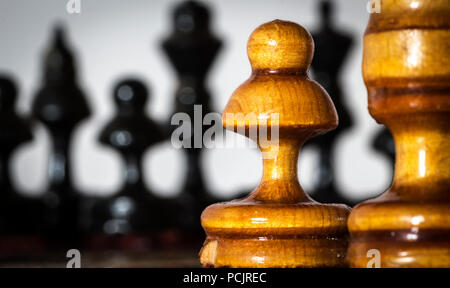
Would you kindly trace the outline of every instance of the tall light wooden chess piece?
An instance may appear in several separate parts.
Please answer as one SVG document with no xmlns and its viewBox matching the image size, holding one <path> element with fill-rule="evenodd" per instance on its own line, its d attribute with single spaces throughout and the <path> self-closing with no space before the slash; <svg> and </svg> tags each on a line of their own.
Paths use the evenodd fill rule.
<svg viewBox="0 0 450 288">
<path fill-rule="evenodd" d="M 396 155 L 394 178 L 391 188 L 382 196 L 363 203 L 354 208 L 349 218 L 349 229 L 351 236 L 348 258 L 350 265 L 354 267 L 366 267 L 370 259 L 367 255 L 370 250 L 376 249 L 379 251 L 369 255 L 378 256 L 380 267 L 450 267 L 450 45 L 450 2 L 438 0 L 434 1 L 416 0 L 382 0 L 381 13 L 375 13 L 371 15 L 364 38 L 363 59 L 363 76 L 368 90 L 369 110 L 372 116 L 379 122 L 387 126 L 394 136 Z"/>
<path fill-rule="evenodd" d="M 258 145 L 265 155 L 263 162 L 263 177 L 260 185 L 247 198 L 230 202 L 211 205 L 202 214 L 202 225 L 208 235 L 200 254 L 200 261 L 204 266 L 223 267 L 320 267 L 343 266 L 347 244 L 347 230 L 346 225 L 349 208 L 344 205 L 330 204 L 319 204 L 308 197 L 302 189 L 298 181 L 297 164 L 300 147 L 308 139 L 337 127 L 338 121 L 336 111 L 329 96 L 321 86 L 308 78 L 307 71 L 312 60 L 314 45 L 311 35 L 302 27 L 295 23 L 277 20 L 259 26 L 249 38 L 247 50 L 253 71 L 251 77 L 234 92 L 223 113 L 223 125 L 227 128 L 249 136 L 249 130 L 266 125 L 269 130 L 279 129 L 278 142 L 271 139 L 266 141 L 258 140 Z M 253 112 L 256 116 L 253 120 L 235 119 L 228 123 L 227 113 L 248 115 Z M 278 114 L 278 123 L 271 117 Z"/>
</svg>

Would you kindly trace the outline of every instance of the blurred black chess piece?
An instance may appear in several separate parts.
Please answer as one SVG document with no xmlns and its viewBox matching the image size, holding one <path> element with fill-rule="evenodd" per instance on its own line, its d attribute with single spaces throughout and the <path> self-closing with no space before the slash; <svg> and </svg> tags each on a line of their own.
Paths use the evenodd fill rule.
<svg viewBox="0 0 450 288">
<path fill-rule="evenodd" d="M 208 8 L 202 4 L 192 1 L 186 1 L 175 7 L 173 14 L 173 33 L 163 43 L 163 48 L 175 69 L 179 82 L 175 97 L 175 106 L 174 113 L 181 112 L 187 113 L 194 120 L 194 105 L 201 105 L 203 116 L 212 111 L 211 98 L 205 84 L 206 75 L 222 45 L 220 40 L 213 36 L 210 30 L 210 13 Z M 188 231 L 202 231 L 200 224 L 200 215 L 204 208 L 216 201 L 207 190 L 201 170 L 201 148 L 184 148 L 188 163 L 186 180 L 178 198 L 179 205 L 178 222 L 179 227 Z M 209 127 L 203 126 L 202 135 Z M 191 131 L 194 131 L 194 124 L 191 120 L 192 127 Z M 190 143 L 194 146 L 193 136 Z"/>
<path fill-rule="evenodd" d="M 37 235 L 40 228 L 42 213 L 42 205 L 38 198 L 25 197 L 24 194 L 19 192 L 12 182 L 12 177 L 10 169 L 10 160 L 15 150 L 21 145 L 32 140 L 33 137 L 29 120 L 20 116 L 16 113 L 15 106 L 17 98 L 17 89 L 15 84 L 10 76 L 0 75 L 0 236 L 0 257 L 3 258 L 8 256 L 17 257 L 27 254 L 34 253 L 43 248 L 43 240 Z"/>
<path fill-rule="evenodd" d="M 19 231 L 10 231 L 10 229 L 24 229 L 23 224 L 26 224 L 26 214 L 30 211 L 21 211 L 24 213 L 14 213 L 14 210 L 10 209 L 12 203 L 16 204 L 20 199 L 18 194 L 12 184 L 9 166 L 12 154 L 17 147 L 22 144 L 32 140 L 32 136 L 29 123 L 18 115 L 15 110 L 15 106 L 17 98 L 17 88 L 13 81 L 8 77 L 0 76 L 0 203 L 1 211 L 0 228 L 2 232 L 6 230 L 13 233 Z"/>
<path fill-rule="evenodd" d="M 350 205 L 355 204 L 349 200 L 344 198 L 340 193 L 336 184 L 336 179 L 335 168 L 333 164 L 336 145 L 336 141 L 342 133 L 350 128 L 353 125 L 351 116 L 345 105 L 339 78 L 340 74 L 340 70 L 352 45 L 352 37 L 336 29 L 332 21 L 333 7 L 332 2 L 328 1 L 320 1 L 320 26 L 319 30 L 312 34 L 315 44 L 315 55 L 312 62 L 312 66 L 314 79 L 320 83 L 329 94 L 333 101 L 339 116 L 339 126 L 334 130 L 319 137 L 314 138 L 306 143 L 307 146 L 316 146 L 319 150 L 319 166 L 314 175 L 314 187 L 312 191 L 312 197 L 316 200 L 323 203 L 344 203 Z"/>
<path fill-rule="evenodd" d="M 71 163 L 70 157 L 72 136 L 76 126 L 90 115 L 90 110 L 84 94 L 80 89 L 77 82 L 77 76 L 74 58 L 66 43 L 65 33 L 59 25 L 54 31 L 53 38 L 46 52 L 43 64 L 43 77 L 41 86 L 34 99 L 32 106 L 32 115 L 46 127 L 49 132 L 52 144 L 52 148 L 49 156 L 48 177 L 49 185 L 44 196 L 44 202 L 46 207 L 44 231 L 59 244 L 65 245 L 78 240 L 79 233 L 78 218 L 81 200 L 80 194 L 75 189 L 72 182 Z"/>
<path fill-rule="evenodd" d="M 116 108 L 116 115 L 102 130 L 99 139 L 101 143 L 112 148 L 120 153 L 124 161 L 124 183 L 120 190 L 113 196 L 107 199 L 99 200 L 93 209 L 93 230 L 101 233 L 107 237 L 97 237 L 97 243 L 90 243 L 95 246 L 103 248 L 106 246 L 113 249 L 147 249 L 152 247 L 152 235 L 172 226 L 171 217 L 174 211 L 169 200 L 158 198 L 145 186 L 143 178 L 143 157 L 148 148 L 164 139 L 163 132 L 157 123 L 147 117 L 145 113 L 146 104 L 148 99 L 148 90 L 142 82 L 132 79 L 127 79 L 120 82 L 115 86 L 113 95 Z"/>
<path fill-rule="evenodd" d="M 392 135 L 389 130 L 385 127 L 383 126 L 375 135 L 372 142 L 372 146 L 374 150 L 386 156 L 390 162 L 392 173 L 394 172 L 395 158 L 395 146 L 394 141 Z"/>
</svg>

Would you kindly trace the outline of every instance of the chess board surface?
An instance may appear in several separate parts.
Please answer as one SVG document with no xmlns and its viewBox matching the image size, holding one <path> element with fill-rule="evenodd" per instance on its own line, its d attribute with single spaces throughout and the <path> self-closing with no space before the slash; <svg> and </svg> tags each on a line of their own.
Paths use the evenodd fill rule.
<svg viewBox="0 0 450 288">
<path fill-rule="evenodd" d="M 120 252 L 116 251 L 94 252 L 82 253 L 81 266 L 83 268 L 199 268 L 201 266 L 198 260 L 198 254 L 192 249 L 188 250 L 155 252 Z M 66 268 L 68 260 L 62 252 L 61 254 L 49 255 L 45 257 L 28 259 L 25 261 L 4 261 L 0 262 L 0 267 L 5 268 Z"/>
</svg>

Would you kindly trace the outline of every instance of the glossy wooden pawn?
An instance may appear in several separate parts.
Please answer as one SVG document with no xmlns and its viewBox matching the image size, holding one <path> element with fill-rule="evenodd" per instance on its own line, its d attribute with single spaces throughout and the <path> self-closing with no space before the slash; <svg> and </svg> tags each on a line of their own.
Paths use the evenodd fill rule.
<svg viewBox="0 0 450 288">
<path fill-rule="evenodd" d="M 124 161 L 123 173 L 124 179 L 123 185 L 113 197 L 100 202 L 95 206 L 92 219 L 95 223 L 95 231 L 108 235 L 122 235 L 147 236 L 152 232 L 156 232 L 170 225 L 168 215 L 171 210 L 168 202 L 154 196 L 144 183 L 143 170 L 143 157 L 148 148 L 164 139 L 159 125 L 148 117 L 145 112 L 148 96 L 148 90 L 142 82 L 134 79 L 124 79 L 115 86 L 113 95 L 116 108 L 116 114 L 102 130 L 99 139 L 101 143 L 119 152 Z M 114 247 L 118 248 L 135 248 L 133 247 Z"/>
<path fill-rule="evenodd" d="M 90 115 L 90 110 L 84 94 L 78 85 L 75 59 L 65 40 L 65 35 L 62 27 L 56 27 L 53 34 L 53 38 L 46 51 L 43 63 L 43 76 L 42 83 L 32 103 L 32 116 L 41 122 L 49 132 L 52 146 L 49 158 L 48 173 L 48 188 L 44 196 L 44 201 L 47 207 L 46 224 L 48 232 L 58 238 L 74 239 L 73 235 L 77 234 L 79 227 L 78 217 L 80 205 L 79 195 L 72 183 L 71 162 L 70 158 L 72 137 L 76 127 L 79 123 Z"/>
<path fill-rule="evenodd" d="M 363 76 L 368 92 L 369 111 L 378 122 L 387 126 L 393 135 L 395 143 L 396 157 L 393 185 L 380 197 L 367 201 L 355 207 L 349 218 L 348 225 L 351 237 L 348 255 L 349 264 L 353 267 L 373 267 L 376 261 L 369 261 L 378 256 L 380 267 L 450 267 L 450 51 L 450 2 L 445 0 L 428 1 L 424 0 L 382 0 L 381 13 L 372 13 L 363 39 Z"/>
<path fill-rule="evenodd" d="M 279 130 L 278 137 L 259 137 L 255 139 L 263 154 L 263 176 L 260 185 L 246 198 L 230 202 L 211 205 L 203 213 L 201 218 L 207 237 L 200 254 L 200 261 L 204 266 L 221 267 L 340 267 L 345 265 L 344 260 L 347 244 L 347 234 L 346 221 L 350 209 L 344 205 L 334 204 L 319 204 L 307 196 L 298 182 L 297 163 L 300 147 L 308 139 L 337 127 L 338 119 L 332 101 L 324 89 L 308 77 L 307 72 L 313 56 L 314 45 L 311 35 L 302 27 L 292 22 L 276 20 L 260 26 L 252 33 L 248 41 L 247 50 L 252 67 L 252 76 L 234 92 L 225 109 L 222 118 L 224 127 L 250 137 L 252 129 L 260 129 L 267 128 L 271 131 Z M 236 117 L 239 113 L 257 116 L 241 118 Z"/>
</svg>

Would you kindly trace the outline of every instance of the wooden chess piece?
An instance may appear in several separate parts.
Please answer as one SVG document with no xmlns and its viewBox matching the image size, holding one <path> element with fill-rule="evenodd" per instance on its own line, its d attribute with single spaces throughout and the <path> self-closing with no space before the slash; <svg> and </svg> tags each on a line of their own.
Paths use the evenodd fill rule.
<svg viewBox="0 0 450 288">
<path fill-rule="evenodd" d="M 110 198 L 97 203 L 93 210 L 94 231 L 101 231 L 105 236 L 126 235 L 127 241 L 117 241 L 117 248 L 150 248 L 150 235 L 170 226 L 170 212 L 173 212 L 168 202 L 155 196 L 146 187 L 143 180 L 142 158 L 148 148 L 158 142 L 164 139 L 160 128 L 157 123 L 147 117 L 145 113 L 146 103 L 148 99 L 148 90 L 142 82 L 132 79 L 126 79 L 119 82 L 114 89 L 114 100 L 117 108 L 116 115 L 105 127 L 102 131 L 99 138 L 101 143 L 112 148 L 120 153 L 124 160 L 124 184 L 117 194 Z M 133 247 L 133 243 L 139 243 L 138 247 Z M 111 238 L 106 241 L 111 243 Z"/>
<path fill-rule="evenodd" d="M 48 170 L 49 186 L 44 196 L 44 201 L 47 208 L 46 217 L 46 229 L 52 236 L 73 239 L 78 232 L 78 214 L 80 206 L 79 194 L 74 187 L 72 181 L 70 154 L 71 140 L 74 130 L 79 123 L 90 115 L 90 110 L 84 95 L 78 86 L 77 81 L 74 57 L 67 46 L 62 28 L 57 26 L 54 33 L 53 39 L 46 53 L 44 60 L 42 85 L 37 94 L 32 105 L 32 113 L 49 131 L 52 144 L 51 154 L 49 158 L 49 166 Z"/>
<path fill-rule="evenodd" d="M 450 267 L 450 72 L 450 51 L 449 47 L 450 33 L 450 3 L 446 1 L 405 0 L 401 1 L 383 0 L 381 13 L 371 14 L 363 42 L 363 76 L 368 92 L 369 112 L 380 123 L 386 125 L 392 133 L 395 141 L 396 159 L 393 185 L 381 196 L 358 205 L 353 210 L 348 221 L 348 225 L 351 238 L 348 253 L 349 264 L 353 267 L 365 267 L 373 262 L 368 254 L 377 251 L 374 255 L 379 256 L 380 267 Z"/>
<path fill-rule="evenodd" d="M 255 139 L 263 154 L 263 176 L 260 185 L 246 198 L 225 203 L 214 204 L 205 209 L 201 219 L 207 238 L 200 253 L 200 261 L 204 266 L 223 267 L 340 267 L 345 265 L 344 261 L 347 245 L 347 235 L 346 220 L 350 210 L 347 206 L 339 204 L 319 204 L 305 194 L 298 181 L 297 164 L 300 147 L 308 139 L 337 127 L 338 119 L 332 101 L 324 89 L 314 81 L 309 79 L 307 72 L 313 56 L 314 44 L 311 35 L 302 27 L 292 22 L 276 20 L 260 26 L 252 33 L 248 41 L 247 50 L 252 69 L 252 76 L 234 92 L 223 113 L 223 125 L 248 137 L 253 129 L 260 129 L 265 127 L 270 130 L 278 129 L 279 139 L 270 137 L 270 141 L 261 138 Z M 252 119 L 239 118 L 230 120 L 227 115 L 239 115 L 257 115 Z"/>
<path fill-rule="evenodd" d="M 174 29 L 171 36 L 163 42 L 163 48 L 175 69 L 179 80 L 179 84 L 176 92 L 174 113 L 182 112 L 189 115 L 190 119 L 194 119 L 194 105 L 201 105 L 203 116 L 211 111 L 211 96 L 205 85 L 206 76 L 221 46 L 221 41 L 210 33 L 210 13 L 207 7 L 195 1 L 186 1 L 178 5 L 175 9 L 173 15 Z M 217 201 L 206 188 L 200 164 L 202 148 L 194 147 L 194 137 L 191 137 L 191 148 L 184 148 L 187 159 L 187 172 L 186 179 L 178 199 L 179 204 L 178 215 L 178 226 L 186 230 L 202 231 L 198 221 L 201 213 L 205 207 Z M 196 129 L 192 120 L 191 132 Z M 201 127 L 203 133 L 209 126 Z"/>
<path fill-rule="evenodd" d="M 305 143 L 305 146 L 314 146 L 318 148 L 319 152 L 318 168 L 314 170 L 312 194 L 312 198 L 323 203 L 344 203 L 353 207 L 352 201 L 343 197 L 336 184 L 336 174 L 333 162 L 336 152 L 336 145 L 339 138 L 343 133 L 351 128 L 353 123 L 351 116 L 344 102 L 344 94 L 341 87 L 339 79 L 341 68 L 351 48 L 353 42 L 351 37 L 335 28 L 332 17 L 334 12 L 334 7 L 330 1 L 320 1 L 320 27 L 318 31 L 312 34 L 315 45 L 315 56 L 312 61 L 313 78 L 327 91 L 332 99 L 339 116 L 339 126 L 335 129 L 325 134 L 321 137 L 317 137 Z"/>
</svg>

